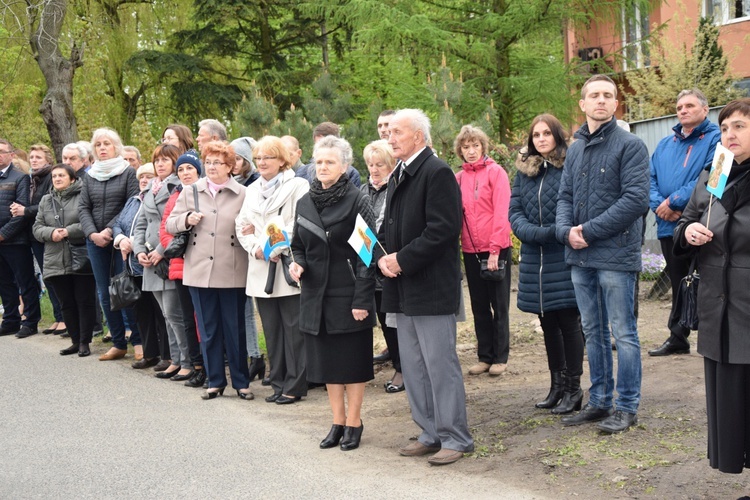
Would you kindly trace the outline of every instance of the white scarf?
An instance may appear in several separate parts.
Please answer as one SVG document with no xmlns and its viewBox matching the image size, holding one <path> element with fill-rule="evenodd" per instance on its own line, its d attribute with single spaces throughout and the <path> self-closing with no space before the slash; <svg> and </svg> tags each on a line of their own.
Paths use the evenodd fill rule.
<svg viewBox="0 0 750 500">
<path fill-rule="evenodd" d="M 122 156 L 120 156 L 107 160 L 98 160 L 93 163 L 87 174 L 101 182 L 104 182 L 123 173 L 128 168 L 132 168 L 128 162 L 124 160 Z"/>
</svg>

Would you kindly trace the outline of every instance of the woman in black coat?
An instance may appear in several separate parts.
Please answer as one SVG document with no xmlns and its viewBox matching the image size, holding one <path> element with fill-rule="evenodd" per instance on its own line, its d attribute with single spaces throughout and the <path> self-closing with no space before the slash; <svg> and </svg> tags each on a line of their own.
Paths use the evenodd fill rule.
<svg viewBox="0 0 750 500">
<path fill-rule="evenodd" d="M 366 382 L 374 377 L 372 365 L 372 328 L 375 323 L 374 294 L 374 260 L 366 267 L 348 241 L 355 228 L 358 213 L 372 229 L 375 218 L 368 198 L 350 183 L 345 173 L 352 160 L 352 148 L 346 140 L 328 135 L 315 145 L 314 153 L 316 173 L 309 192 L 298 201 L 292 244 L 294 261 L 290 266 L 290 275 L 301 284 L 300 313 L 300 331 L 306 334 L 307 381 L 326 384 L 333 417 L 333 425 L 328 435 L 320 444 L 320 448 L 331 448 L 340 443 L 342 451 L 358 448 L 363 429 L 361 410 Z"/>
<path fill-rule="evenodd" d="M 551 388 L 546 398 L 536 404 L 536 408 L 552 408 L 552 413 L 563 414 L 580 409 L 583 393 L 580 387 L 580 379 L 583 369 L 583 339 L 579 315 L 569 267 L 564 258 L 565 247 L 555 238 L 555 224 L 557 197 L 567 147 L 566 134 L 560 122 L 552 115 L 544 114 L 536 117 L 532 122 L 526 147 L 519 153 L 516 162 L 517 173 L 512 191 L 510 207 L 510 221 L 513 232 L 522 242 L 519 269 L 518 307 L 521 311 L 538 314 L 543 331 L 551 379 Z"/>
<path fill-rule="evenodd" d="M 704 358 L 708 424 L 708 456 L 711 467 L 726 473 L 741 473 L 745 467 L 750 467 L 750 368 L 750 289 L 747 285 L 750 280 L 750 157 L 750 97 L 729 102 L 719 115 L 722 145 L 734 153 L 734 160 L 722 197 L 711 196 L 706 188 L 709 174 L 707 169 L 701 173 L 689 202 L 682 214 L 674 234 L 674 254 L 679 255 L 696 254 L 701 280 L 698 290 L 698 314 L 699 318 L 698 351 Z M 712 204 L 709 220 L 708 204 Z"/>
</svg>

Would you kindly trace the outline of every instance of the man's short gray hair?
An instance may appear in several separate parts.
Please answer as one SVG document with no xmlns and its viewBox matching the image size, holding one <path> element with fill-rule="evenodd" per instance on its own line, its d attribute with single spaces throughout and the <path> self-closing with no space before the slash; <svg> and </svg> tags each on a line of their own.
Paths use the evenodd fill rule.
<svg viewBox="0 0 750 500">
<path fill-rule="evenodd" d="M 328 135 L 321 139 L 314 145 L 313 154 L 313 158 L 315 158 L 319 149 L 333 149 L 338 151 L 341 163 L 347 167 L 352 165 L 353 157 L 353 151 L 349 142 L 342 138 L 331 135 Z"/>
<path fill-rule="evenodd" d="M 209 131 L 211 135 L 217 137 L 218 140 L 227 141 L 228 137 L 226 127 L 222 123 L 217 120 L 213 119 L 206 119 L 199 122 L 199 129 L 205 127 Z"/>
<path fill-rule="evenodd" d="M 94 162 L 93 149 L 91 143 L 87 141 L 81 140 L 82 141 L 77 141 L 77 145 L 85 150 L 86 154 L 81 157 L 86 159 L 90 162 Z"/>
<path fill-rule="evenodd" d="M 428 145 L 432 144 L 431 133 L 430 135 L 431 125 L 430 120 L 422 110 L 418 109 L 402 109 L 397 111 L 391 119 L 391 123 L 399 120 L 406 119 L 413 130 L 422 132 L 424 137 L 425 143 Z"/>
<path fill-rule="evenodd" d="M 708 101 L 706 97 L 700 90 L 695 88 L 691 89 L 687 89 L 683 90 L 679 93 L 675 102 L 677 103 L 682 98 L 690 95 L 694 96 L 698 99 L 702 106 L 707 107 L 708 105 Z"/>
<path fill-rule="evenodd" d="M 142 160 L 140 152 L 136 147 L 131 145 L 128 145 L 123 147 L 123 151 L 134 152 L 135 152 L 137 158 L 140 163 Z"/>
<path fill-rule="evenodd" d="M 88 151 L 82 145 L 78 143 L 69 143 L 63 147 L 62 152 L 64 155 L 65 150 L 75 150 L 79 156 L 81 160 L 87 159 L 89 155 Z"/>
</svg>

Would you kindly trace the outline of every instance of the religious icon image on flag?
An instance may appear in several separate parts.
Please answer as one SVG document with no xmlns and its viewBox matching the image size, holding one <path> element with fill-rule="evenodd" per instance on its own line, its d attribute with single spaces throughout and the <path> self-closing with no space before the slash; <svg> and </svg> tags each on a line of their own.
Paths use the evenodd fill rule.
<svg viewBox="0 0 750 500">
<path fill-rule="evenodd" d="M 719 143 L 716 146 L 715 152 L 706 188 L 709 193 L 720 199 L 722 197 L 733 162 L 734 154 Z"/>
<path fill-rule="evenodd" d="M 375 246 L 377 242 L 377 238 L 360 214 L 357 214 L 357 216 L 354 229 L 348 241 L 348 242 L 352 247 L 366 266 L 370 266 L 372 259 Z"/>
<path fill-rule="evenodd" d="M 282 217 L 279 215 L 272 218 L 265 226 L 263 230 L 263 234 L 266 238 L 263 248 L 263 252 L 265 260 L 268 261 L 272 252 L 278 248 L 285 248 L 290 246 L 290 240 L 287 232 L 284 228 L 284 222 Z"/>
</svg>

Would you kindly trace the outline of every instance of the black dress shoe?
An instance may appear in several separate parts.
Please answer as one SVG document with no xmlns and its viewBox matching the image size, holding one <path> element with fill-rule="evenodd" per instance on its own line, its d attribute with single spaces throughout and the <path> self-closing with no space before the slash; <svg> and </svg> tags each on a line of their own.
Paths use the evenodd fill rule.
<svg viewBox="0 0 750 500">
<path fill-rule="evenodd" d="M 69 332 L 65 331 L 59 334 L 60 339 L 61 338 L 69 338 L 70 336 Z"/>
<path fill-rule="evenodd" d="M 81 344 L 79 348 L 78 355 L 80 357 L 86 357 L 90 355 L 91 354 L 90 349 L 88 344 Z"/>
<path fill-rule="evenodd" d="M 254 400 L 254 394 L 250 391 L 248 386 L 248 388 L 247 392 L 242 392 L 242 391 L 238 389 L 236 391 L 239 398 L 246 400 Z"/>
<path fill-rule="evenodd" d="M 381 364 L 387 362 L 391 360 L 391 356 L 389 351 L 385 350 L 380 354 L 373 357 L 373 364 Z"/>
<path fill-rule="evenodd" d="M 300 396 L 291 396 L 293 397 L 286 396 L 282 394 L 279 398 L 276 399 L 275 403 L 280 405 L 291 404 L 292 404 L 302 399 L 301 398 Z"/>
<path fill-rule="evenodd" d="M 194 373 L 193 377 L 184 384 L 186 386 L 195 388 L 202 387 L 206 380 L 206 374 L 205 369 L 196 369 Z"/>
<path fill-rule="evenodd" d="M 273 403 L 277 401 L 282 395 L 281 393 L 275 393 L 270 396 L 266 397 L 265 400 L 268 403 Z"/>
<path fill-rule="evenodd" d="M 160 361 L 159 357 L 149 358 L 144 358 L 141 359 L 132 363 L 131 366 L 134 369 L 143 369 L 157 365 Z"/>
<path fill-rule="evenodd" d="M 359 446 L 364 426 L 362 423 L 359 427 L 355 427 L 345 426 L 344 434 L 340 443 L 340 449 L 343 451 L 349 451 L 358 448 Z"/>
<path fill-rule="evenodd" d="M 155 365 L 154 366 L 153 370 L 157 372 L 161 372 L 166 370 L 170 365 L 171 367 L 171 361 L 169 360 L 161 360 Z"/>
<path fill-rule="evenodd" d="M 188 380 L 192 378 L 194 374 L 194 370 L 192 370 L 186 374 L 182 375 L 176 375 L 170 378 L 174 381 L 184 381 Z"/>
<path fill-rule="evenodd" d="M 60 355 L 70 355 L 75 354 L 79 352 L 79 345 L 74 344 L 67 348 L 60 350 Z"/>
<path fill-rule="evenodd" d="M 617 410 L 613 415 L 600 422 L 597 426 L 598 429 L 606 433 L 613 434 L 622 432 L 626 430 L 630 427 L 637 424 L 637 415 L 635 414 L 625 412 L 621 410 Z"/>
<path fill-rule="evenodd" d="M 270 386 L 271 384 L 270 377 L 266 377 L 262 379 L 261 385 L 264 386 Z"/>
<path fill-rule="evenodd" d="M 578 414 L 571 416 L 561 418 L 561 423 L 565 426 L 573 426 L 603 420 L 615 413 L 613 408 L 602 409 L 593 407 L 587 404 Z"/>
<path fill-rule="evenodd" d="M 12 327 L 6 326 L 0 327 L 0 336 L 3 336 L 14 335 L 19 332 L 20 328 L 20 324 L 19 326 Z"/>
<path fill-rule="evenodd" d="M 690 348 L 689 343 L 686 347 L 684 344 L 676 342 L 671 338 L 665 341 L 660 347 L 652 350 L 649 350 L 648 353 L 651 356 L 664 356 L 682 354 L 690 354 Z"/>
<path fill-rule="evenodd" d="M 38 333 L 36 329 L 37 328 L 31 328 L 25 325 L 23 325 L 15 335 L 15 337 L 21 339 L 29 337 L 37 333 Z"/>
<path fill-rule="evenodd" d="M 345 426 L 341 425 L 333 424 L 327 436 L 321 441 L 320 446 L 321 449 L 327 449 L 332 448 L 338 445 L 344 434 L 345 430 Z"/>
<path fill-rule="evenodd" d="M 226 387 L 220 387 L 222 388 L 208 389 L 201 395 L 201 399 L 208 400 L 213 399 L 223 395 L 225 388 Z"/>
<path fill-rule="evenodd" d="M 179 372 L 179 368 L 170 372 L 165 370 L 160 372 L 156 373 L 155 377 L 162 379 L 169 379 L 175 376 Z"/>
</svg>

